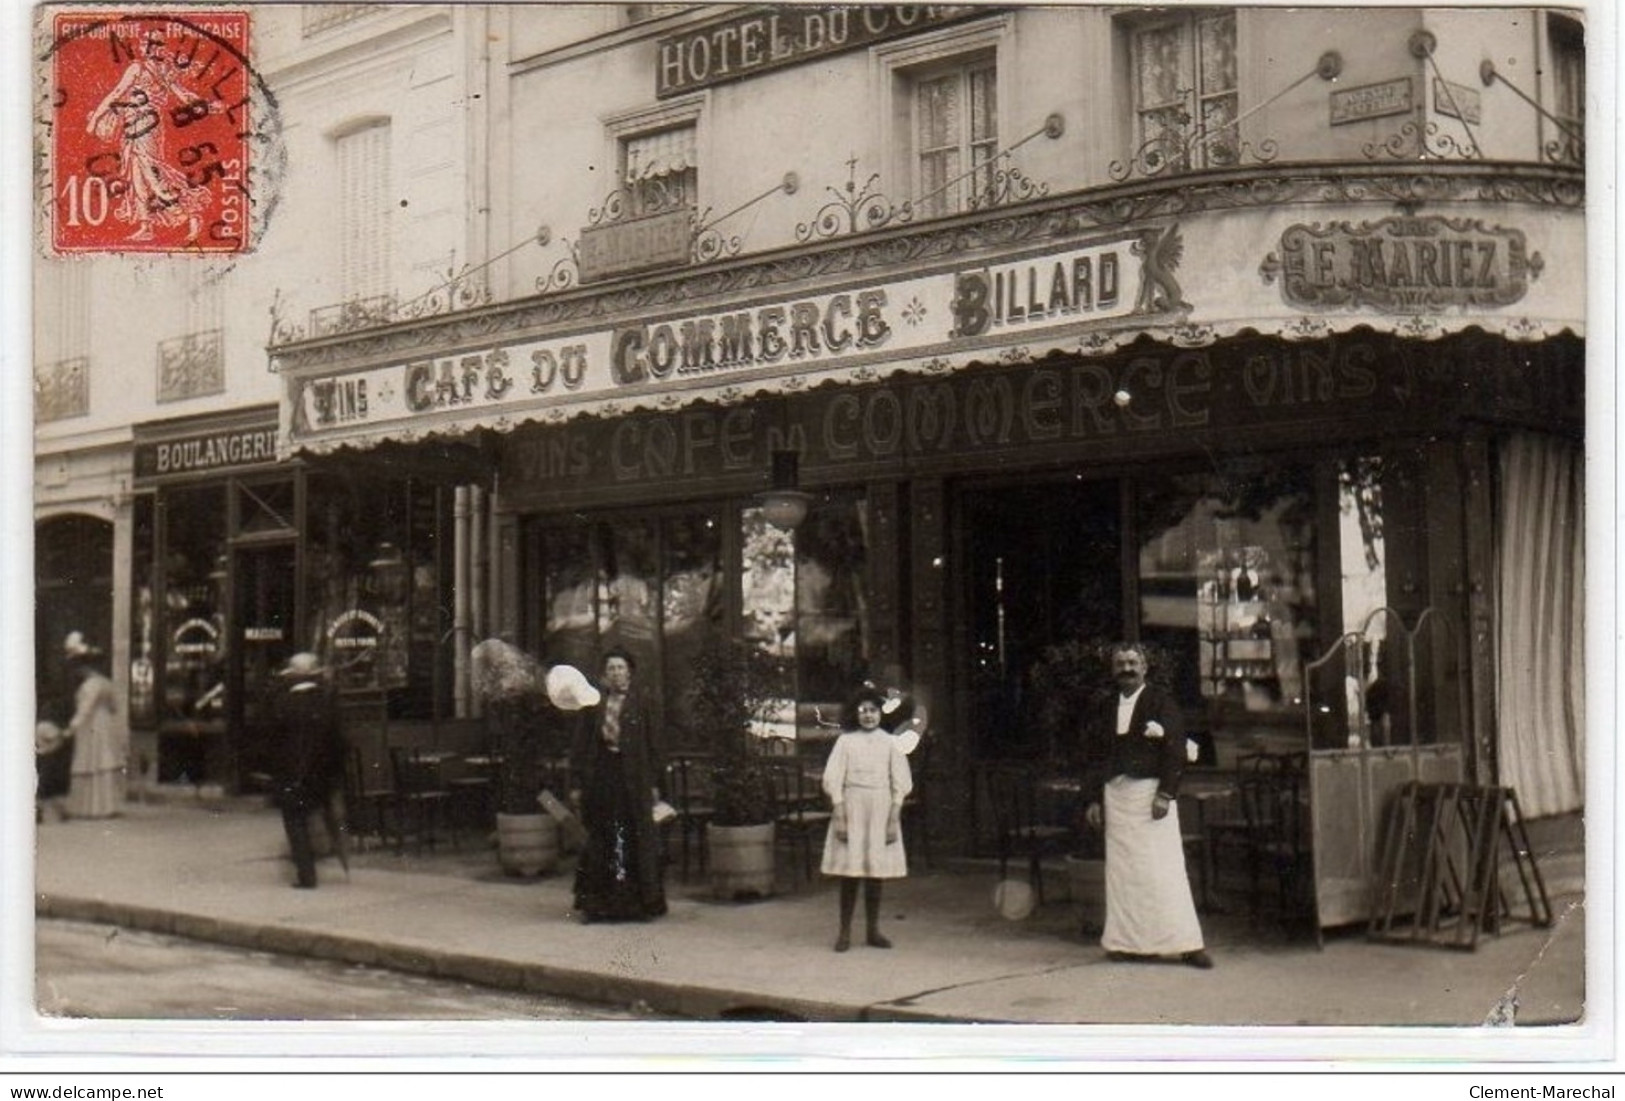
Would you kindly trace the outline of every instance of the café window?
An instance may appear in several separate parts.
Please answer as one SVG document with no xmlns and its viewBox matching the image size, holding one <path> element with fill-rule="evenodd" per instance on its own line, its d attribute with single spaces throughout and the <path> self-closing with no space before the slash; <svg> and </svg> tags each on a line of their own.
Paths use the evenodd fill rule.
<svg viewBox="0 0 1625 1101">
<path fill-rule="evenodd" d="M 697 207 L 698 178 L 696 125 L 688 124 L 623 137 L 620 142 L 620 162 L 621 180 L 628 196 L 630 216 L 637 217 Z"/>
<path fill-rule="evenodd" d="M 449 576 L 449 489 L 407 478 L 384 482 L 322 474 L 310 477 L 307 503 L 306 600 L 310 610 L 303 647 L 317 653 L 333 671 L 334 683 L 342 691 L 383 692 L 392 716 L 418 718 L 448 714 L 451 706 L 450 593 L 442 591 L 440 579 Z"/>
<path fill-rule="evenodd" d="M 1320 636 L 1314 467 L 1282 462 L 1237 469 L 1175 475 L 1142 481 L 1136 487 L 1136 527 L 1139 532 L 1138 577 L 1141 637 L 1159 648 L 1169 665 L 1174 689 L 1187 705 L 1206 704 L 1210 715 L 1300 715 L 1304 699 L 1304 666 L 1316 656 Z"/>
<path fill-rule="evenodd" d="M 1137 147 L 1167 170 L 1182 171 L 1235 164 L 1237 156 L 1236 122 L 1238 117 L 1236 14 L 1232 11 L 1204 11 L 1148 22 L 1133 22 L 1128 29 L 1130 51 L 1135 132 Z"/>
<path fill-rule="evenodd" d="M 869 673 L 870 643 L 867 555 L 868 508 L 864 498 L 851 494 L 831 494 L 812 504 L 805 519 L 791 532 L 772 526 L 759 506 L 742 509 L 741 605 L 744 634 L 774 672 L 776 698 L 764 711 L 762 734 L 787 740 L 832 733 L 847 695 Z"/>
<path fill-rule="evenodd" d="M 695 657 L 725 623 L 722 559 L 722 514 L 719 506 L 660 516 L 607 516 L 584 523 L 542 524 L 538 544 L 542 577 L 540 658 L 547 664 L 564 663 L 578 667 L 596 681 L 603 655 L 614 648 L 626 651 L 634 660 L 636 686 L 663 712 L 668 740 L 674 748 L 699 739 L 700 734 L 684 725 L 682 695 Z"/>
<path fill-rule="evenodd" d="M 773 527 L 754 503 L 737 508 L 719 503 L 656 516 L 611 515 L 573 522 L 538 521 L 533 544 L 541 575 L 538 656 L 546 663 L 571 663 L 596 678 L 603 653 L 617 647 L 633 655 L 639 686 L 660 709 L 669 748 L 700 748 L 710 733 L 694 729 L 688 715 L 688 692 L 696 659 L 709 645 L 733 635 L 751 642 L 775 671 L 776 703 L 764 708 L 761 734 L 787 740 L 819 728 L 819 715 L 835 721 L 843 698 L 866 672 L 870 646 L 866 573 L 867 507 L 859 496 L 832 495 L 816 503 L 795 533 Z"/>
<path fill-rule="evenodd" d="M 918 70 L 910 73 L 912 113 L 913 187 L 918 213 L 927 218 L 969 210 L 992 194 L 998 149 L 997 70 L 992 52 Z"/>
<path fill-rule="evenodd" d="M 223 728 L 226 712 L 227 613 L 229 566 L 226 541 L 227 487 L 221 483 L 202 487 L 170 490 L 164 494 L 159 515 L 163 531 L 163 606 L 157 617 L 165 647 L 163 675 L 157 702 L 161 724 L 201 731 Z M 200 773 L 191 770 L 191 779 L 198 780 Z"/>
</svg>

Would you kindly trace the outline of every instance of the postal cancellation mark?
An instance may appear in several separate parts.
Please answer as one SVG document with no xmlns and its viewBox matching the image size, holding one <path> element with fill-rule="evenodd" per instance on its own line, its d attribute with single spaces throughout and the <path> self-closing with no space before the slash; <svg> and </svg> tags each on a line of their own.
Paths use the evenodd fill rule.
<svg viewBox="0 0 1625 1101">
<path fill-rule="evenodd" d="M 243 252 L 250 247 L 253 207 L 249 156 L 255 135 L 255 83 L 248 63 L 250 22 L 247 11 L 187 12 L 182 16 L 104 12 L 56 13 L 52 23 L 48 213 L 52 244 L 58 252 Z"/>
</svg>

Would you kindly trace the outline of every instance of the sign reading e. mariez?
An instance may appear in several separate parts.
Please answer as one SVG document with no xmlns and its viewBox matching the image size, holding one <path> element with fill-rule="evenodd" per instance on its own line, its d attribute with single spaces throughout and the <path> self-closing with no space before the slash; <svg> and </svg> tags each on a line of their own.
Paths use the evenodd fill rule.
<svg viewBox="0 0 1625 1101">
<path fill-rule="evenodd" d="M 1451 219 L 1435 216 L 1385 218 L 1374 222 L 1292 226 L 1282 233 L 1279 255 L 1268 256 L 1260 272 L 1268 283 L 1280 278 L 1285 299 L 1294 305 L 1315 308 L 1350 306 L 1404 314 L 1430 312 L 1449 307 L 1499 307 L 1518 301 L 1526 293 L 1529 280 L 1538 276 L 1544 264 L 1539 253 L 1529 254 L 1523 232 L 1470 219 Z"/>
</svg>

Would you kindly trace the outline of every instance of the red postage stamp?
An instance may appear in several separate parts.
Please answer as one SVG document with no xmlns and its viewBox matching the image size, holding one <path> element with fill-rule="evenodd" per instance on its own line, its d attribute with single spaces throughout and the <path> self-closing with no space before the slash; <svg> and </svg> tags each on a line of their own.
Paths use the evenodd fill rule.
<svg viewBox="0 0 1625 1101">
<path fill-rule="evenodd" d="M 248 56 L 250 21 L 247 11 L 186 11 L 167 16 L 149 9 L 145 13 L 80 11 L 55 13 L 51 28 L 49 208 L 50 240 L 58 252 L 240 252 L 249 249 L 251 232 L 250 152 L 256 121 L 251 117 L 254 95 Z"/>
</svg>

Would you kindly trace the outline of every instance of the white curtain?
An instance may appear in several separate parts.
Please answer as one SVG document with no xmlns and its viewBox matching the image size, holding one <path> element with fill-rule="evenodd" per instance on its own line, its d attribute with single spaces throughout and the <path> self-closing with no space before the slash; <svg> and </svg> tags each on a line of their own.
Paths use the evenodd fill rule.
<svg viewBox="0 0 1625 1101">
<path fill-rule="evenodd" d="M 1524 815 L 1534 817 L 1576 811 L 1584 806 L 1585 709 L 1584 704 L 1584 475 L 1582 450 L 1570 441 L 1524 432 L 1507 439 L 1501 449 L 1496 541 L 1498 711 L 1502 784 L 1515 788 Z"/>
</svg>

